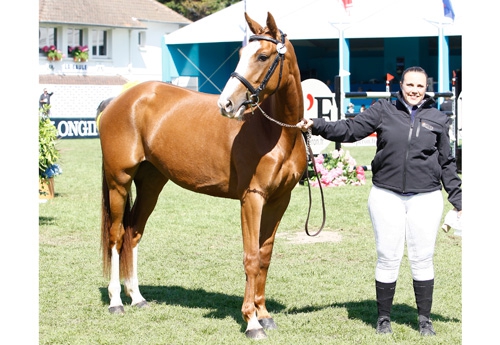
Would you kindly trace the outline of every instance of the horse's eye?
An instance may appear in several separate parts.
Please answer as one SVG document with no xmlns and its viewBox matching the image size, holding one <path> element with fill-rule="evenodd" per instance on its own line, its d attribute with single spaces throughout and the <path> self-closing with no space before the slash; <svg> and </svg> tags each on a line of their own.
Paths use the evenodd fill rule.
<svg viewBox="0 0 500 345">
<path fill-rule="evenodd" d="M 269 57 L 265 55 L 262 54 L 258 56 L 258 60 L 262 62 L 265 62 Z"/>
</svg>

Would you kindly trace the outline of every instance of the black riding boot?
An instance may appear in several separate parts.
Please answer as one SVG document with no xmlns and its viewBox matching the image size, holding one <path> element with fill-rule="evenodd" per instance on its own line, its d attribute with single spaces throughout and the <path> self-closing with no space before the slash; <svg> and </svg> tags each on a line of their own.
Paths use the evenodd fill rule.
<svg viewBox="0 0 500 345">
<path fill-rule="evenodd" d="M 436 334 L 433 328 L 432 323 L 430 319 L 430 314 L 432 306 L 433 294 L 434 283 L 434 279 L 430 279 L 432 280 L 420 281 L 413 280 L 413 284 L 418 313 L 419 329 L 421 335 L 434 335 Z"/>
<path fill-rule="evenodd" d="M 394 297 L 395 293 L 396 282 L 390 283 L 383 283 L 376 280 L 376 294 L 378 313 L 378 318 L 377 323 L 376 332 L 380 334 L 388 334 L 392 333 L 392 330 L 390 320 L 390 316 Z"/>
</svg>

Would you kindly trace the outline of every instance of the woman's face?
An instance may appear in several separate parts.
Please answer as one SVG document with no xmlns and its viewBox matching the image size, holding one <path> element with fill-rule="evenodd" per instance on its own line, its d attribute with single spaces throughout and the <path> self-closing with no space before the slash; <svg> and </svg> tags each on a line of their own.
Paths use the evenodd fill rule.
<svg viewBox="0 0 500 345">
<path fill-rule="evenodd" d="M 407 104 L 412 105 L 418 105 L 422 100 L 424 98 L 427 86 L 427 78 L 425 74 L 420 72 L 407 72 L 404 77 L 404 80 L 400 84 L 403 96 Z"/>
</svg>

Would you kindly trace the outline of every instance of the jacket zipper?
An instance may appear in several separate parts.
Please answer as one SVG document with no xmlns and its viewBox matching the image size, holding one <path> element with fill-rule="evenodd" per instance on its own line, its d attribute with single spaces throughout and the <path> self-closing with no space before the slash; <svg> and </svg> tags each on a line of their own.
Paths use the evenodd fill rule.
<svg viewBox="0 0 500 345">
<path fill-rule="evenodd" d="M 406 152 L 404 165 L 403 182 L 403 193 L 406 193 L 406 183 L 407 169 L 407 165 L 410 147 L 411 140 L 413 129 L 414 121 L 411 121 L 411 123 L 408 137 L 407 146 Z"/>
</svg>

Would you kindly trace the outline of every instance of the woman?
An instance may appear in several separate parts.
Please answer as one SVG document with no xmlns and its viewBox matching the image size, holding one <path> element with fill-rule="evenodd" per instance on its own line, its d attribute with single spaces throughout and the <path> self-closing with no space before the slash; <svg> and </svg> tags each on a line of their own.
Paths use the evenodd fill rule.
<svg viewBox="0 0 500 345">
<path fill-rule="evenodd" d="M 378 316 L 376 331 L 382 334 L 392 333 L 390 314 L 397 280 L 406 242 L 418 312 L 419 330 L 421 335 L 436 335 L 430 318 L 434 283 L 434 271 L 433 258 L 436 238 L 443 211 L 442 186 L 447 193 L 449 201 L 461 217 L 462 207 L 461 180 L 457 173 L 455 159 L 451 154 L 449 135 L 450 119 L 440 111 L 433 107 L 434 99 L 425 94 L 427 87 L 427 73 L 420 67 L 410 67 L 403 72 L 400 84 L 401 89 L 395 102 L 386 99 L 380 100 L 352 119 L 327 122 L 322 118 L 306 119 L 296 125 L 304 131 L 311 127 L 312 135 L 319 135 L 328 140 L 339 142 L 354 142 L 362 139 L 373 133 L 377 132 L 377 150 L 372 162 L 373 184 L 368 201 L 368 208 L 374 231 L 378 258 L 375 271 L 375 279 Z"/>
</svg>

